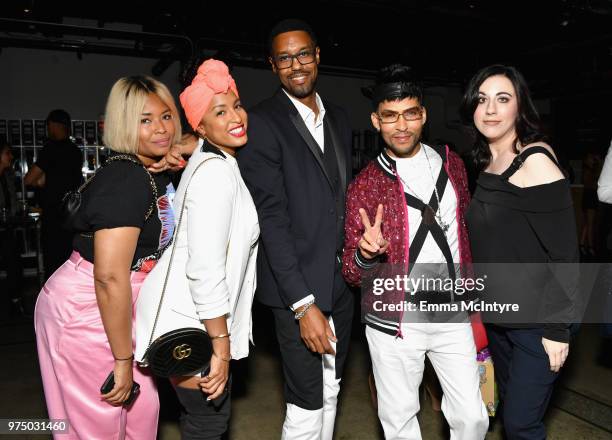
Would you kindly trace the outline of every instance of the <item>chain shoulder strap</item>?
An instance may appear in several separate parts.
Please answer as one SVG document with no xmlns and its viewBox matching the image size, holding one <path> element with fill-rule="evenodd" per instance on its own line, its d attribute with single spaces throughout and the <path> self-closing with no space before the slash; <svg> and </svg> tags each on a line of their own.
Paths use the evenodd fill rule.
<svg viewBox="0 0 612 440">
<path fill-rule="evenodd" d="M 157 202 L 158 196 L 157 186 L 152 175 L 141 161 L 135 157 L 131 155 L 125 154 L 119 154 L 110 157 L 107 161 L 105 165 L 112 161 L 117 161 L 119 160 L 128 161 L 141 166 L 148 176 L 153 195 L 153 199 L 151 204 L 145 216 L 145 221 L 147 221 L 153 212 L 155 208 Z"/>
<path fill-rule="evenodd" d="M 205 159 L 197 165 L 189 179 L 184 193 L 178 222 L 174 232 L 172 248 L 170 258 L 163 285 L 160 299 L 147 348 L 151 346 L 153 340 L 164 298 L 174 257 L 177 242 L 177 238 L 182 221 L 189 187 L 194 176 L 200 167 L 209 160 L 214 159 L 218 159 L 222 160 L 221 157 L 210 157 Z"/>
<path fill-rule="evenodd" d="M 131 155 L 125 154 L 117 154 L 117 155 L 110 156 L 102 167 L 102 168 L 108 165 L 110 162 L 123 160 L 131 162 L 142 167 L 148 176 L 153 195 L 153 200 L 145 216 L 145 222 L 147 221 L 153 212 L 158 198 L 158 194 L 157 187 L 155 183 L 154 178 L 141 161 L 135 157 Z M 99 169 L 92 177 L 84 182 L 77 190 L 78 193 L 82 193 L 83 191 L 90 183 L 95 177 L 99 171 Z"/>
</svg>

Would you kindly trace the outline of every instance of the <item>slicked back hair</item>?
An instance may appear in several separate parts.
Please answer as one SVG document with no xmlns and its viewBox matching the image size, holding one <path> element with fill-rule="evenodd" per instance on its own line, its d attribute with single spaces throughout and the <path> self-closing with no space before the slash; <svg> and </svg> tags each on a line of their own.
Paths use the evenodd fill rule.
<svg viewBox="0 0 612 440">
<path fill-rule="evenodd" d="M 414 80 L 414 76 L 410 67 L 398 64 L 394 64 L 383 68 L 377 73 L 376 85 L 372 91 L 372 105 L 375 112 L 381 102 L 388 101 L 402 100 L 408 98 L 416 98 L 422 106 L 423 100 L 423 93 L 421 85 Z M 402 84 L 401 88 L 386 88 L 383 86 L 392 84 Z"/>
</svg>

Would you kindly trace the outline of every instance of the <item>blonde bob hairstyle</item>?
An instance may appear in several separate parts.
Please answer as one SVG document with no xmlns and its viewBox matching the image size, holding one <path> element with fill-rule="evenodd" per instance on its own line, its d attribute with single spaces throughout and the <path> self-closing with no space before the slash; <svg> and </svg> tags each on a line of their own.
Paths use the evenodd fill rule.
<svg viewBox="0 0 612 440">
<path fill-rule="evenodd" d="M 144 107 L 149 94 L 156 94 L 168 107 L 172 115 L 172 119 L 175 129 L 173 144 L 179 142 L 181 138 L 181 127 L 179 115 L 173 98 L 167 87 L 160 82 L 147 76 L 132 76 L 119 79 L 112 87 L 107 102 L 105 115 L 103 140 L 105 145 L 112 150 L 121 153 L 138 154 L 140 126 Z"/>
</svg>

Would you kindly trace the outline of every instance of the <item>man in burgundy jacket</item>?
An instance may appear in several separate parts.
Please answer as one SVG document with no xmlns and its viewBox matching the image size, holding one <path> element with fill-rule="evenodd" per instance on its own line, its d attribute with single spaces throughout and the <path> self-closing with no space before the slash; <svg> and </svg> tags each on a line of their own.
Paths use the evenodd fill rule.
<svg viewBox="0 0 612 440">
<path fill-rule="evenodd" d="M 462 160 L 447 148 L 431 147 L 421 142 L 421 134 L 427 115 L 422 103 L 422 89 L 410 79 L 409 67 L 394 65 L 382 70 L 372 95 L 374 110 L 370 118 L 386 144 L 384 150 L 364 168 L 350 185 L 347 194 L 343 272 L 348 283 L 363 288 L 362 310 L 378 395 L 378 413 L 387 439 L 421 439 L 420 430 L 416 416 L 419 410 L 418 388 L 422 380 L 425 354 L 431 361 L 443 388 L 442 409 L 450 427 L 452 439 L 484 439 L 488 426 L 487 412 L 480 395 L 476 348 L 484 346 L 482 324 L 478 321 L 471 326 L 469 314 L 459 306 L 456 290 L 446 291 L 407 284 L 392 284 L 395 280 L 408 275 L 415 281 L 429 279 L 432 269 L 442 279 L 454 281 L 463 275 L 472 260 L 464 217 L 469 201 L 466 173 Z M 424 311 L 420 308 L 421 300 L 448 307 Z"/>
</svg>

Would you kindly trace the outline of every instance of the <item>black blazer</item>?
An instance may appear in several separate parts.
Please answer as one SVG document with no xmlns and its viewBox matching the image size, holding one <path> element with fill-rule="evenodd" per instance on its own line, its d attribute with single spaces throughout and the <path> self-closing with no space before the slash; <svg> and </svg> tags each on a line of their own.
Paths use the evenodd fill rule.
<svg viewBox="0 0 612 440">
<path fill-rule="evenodd" d="M 257 207 L 261 231 L 261 244 L 258 260 L 258 287 L 256 295 L 259 301 L 272 307 L 287 307 L 310 294 L 314 295 L 317 305 L 324 311 L 331 311 L 337 247 L 338 222 L 344 223 L 344 200 L 347 184 L 351 177 L 351 132 L 346 112 L 330 102 L 324 101 L 326 111 L 324 121 L 331 136 L 326 136 L 325 142 L 327 147 L 333 142 L 339 169 L 339 188 L 333 189 L 333 183 L 325 169 L 318 146 L 295 107 L 283 90 L 279 89 L 275 95 L 257 105 L 249 111 L 248 144 L 240 150 L 238 161 L 242 175 Z"/>
</svg>

